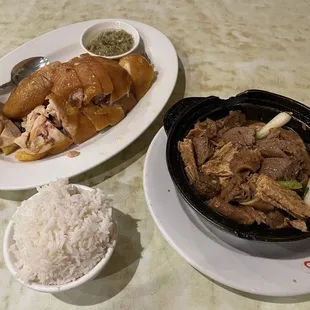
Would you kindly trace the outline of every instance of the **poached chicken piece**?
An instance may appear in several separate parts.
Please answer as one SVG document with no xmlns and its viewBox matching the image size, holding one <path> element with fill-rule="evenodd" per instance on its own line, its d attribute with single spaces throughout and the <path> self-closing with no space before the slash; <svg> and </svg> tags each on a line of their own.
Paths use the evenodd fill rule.
<svg viewBox="0 0 310 310">
<path fill-rule="evenodd" d="M 28 115 L 35 107 L 43 104 L 47 95 L 50 93 L 53 85 L 52 83 L 55 71 L 60 64 L 59 62 L 55 62 L 48 65 L 35 72 L 28 77 L 24 79 L 20 82 L 19 86 L 13 90 L 3 108 L 3 114 L 8 118 L 12 120 L 19 120 Z"/>
<path fill-rule="evenodd" d="M 154 76 L 154 70 L 152 65 L 150 65 L 146 58 L 142 57 L 136 54 L 132 54 L 122 58 L 119 63 L 130 75 L 133 81 L 133 94 L 138 101 L 144 96 L 148 90 L 150 86 Z"/>
<path fill-rule="evenodd" d="M 48 115 L 46 111 L 44 106 L 38 106 L 24 119 L 23 126 L 26 131 L 13 141 L 23 150 L 19 150 L 16 154 L 17 159 L 24 161 L 30 161 L 42 158 L 48 155 L 53 155 L 63 151 L 70 146 L 73 142 L 70 138 L 66 137 L 61 131 L 56 128 L 53 124 L 47 117 Z"/>
<path fill-rule="evenodd" d="M 13 122 L 2 115 L 0 113 L 0 148 L 6 156 L 13 152 L 17 149 L 17 145 L 14 142 L 15 139 L 21 135 L 21 133 L 19 129 Z"/>
<path fill-rule="evenodd" d="M 47 113 L 53 116 L 56 121 L 55 123 L 62 127 L 68 133 L 75 143 L 82 143 L 96 134 L 96 129 L 90 120 L 85 116 L 81 113 L 77 106 L 70 102 L 65 100 L 64 97 L 58 96 L 52 93 L 46 98 L 50 101 L 46 109 Z"/>
<path fill-rule="evenodd" d="M 137 103 L 150 86 L 153 76 L 153 68 L 142 55 L 135 55 L 134 62 L 127 60 L 131 72 L 135 72 L 134 81 L 130 73 L 116 61 L 83 54 L 65 63 L 55 62 L 40 69 L 24 80 L 20 84 L 11 94 L 3 108 L 4 117 L 16 121 L 23 121 L 23 127 L 26 131 L 21 134 L 16 132 L 12 144 L 17 145 L 22 149 L 16 153 L 16 158 L 21 161 L 26 161 L 40 159 L 48 155 L 55 154 L 63 151 L 73 143 L 82 143 L 92 137 L 99 131 L 109 126 L 113 126 L 120 122 Z M 136 71 L 140 73 L 138 84 Z"/>
</svg>

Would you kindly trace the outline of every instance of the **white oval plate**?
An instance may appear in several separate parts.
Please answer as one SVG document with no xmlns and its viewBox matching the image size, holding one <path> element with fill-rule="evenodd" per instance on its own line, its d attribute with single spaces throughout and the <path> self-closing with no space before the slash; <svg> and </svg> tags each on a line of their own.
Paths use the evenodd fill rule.
<svg viewBox="0 0 310 310">
<path fill-rule="evenodd" d="M 217 235 L 213 234 L 204 220 L 190 208 L 177 192 L 171 179 L 167 168 L 165 155 L 167 136 L 162 128 L 157 134 L 151 144 L 147 153 L 144 168 L 144 189 L 147 202 L 150 212 L 156 224 L 165 238 L 170 244 L 186 261 L 203 274 L 220 283 L 238 290 L 254 294 L 270 296 L 293 296 L 306 294 L 310 292 L 310 254 L 309 240 L 303 240 L 303 252 L 291 252 L 283 248 L 283 244 L 268 244 L 274 248 L 273 256 L 280 252 L 286 254 L 282 257 L 274 258 L 266 258 L 262 255 L 251 255 L 255 250 L 252 241 L 245 241 L 243 246 L 248 251 L 241 251 L 220 240 Z M 268 246 L 260 243 L 263 248 Z"/>
<path fill-rule="evenodd" d="M 0 155 L 0 190 L 15 190 L 32 188 L 49 182 L 58 178 L 68 178 L 81 173 L 107 160 L 118 153 L 131 143 L 146 130 L 163 109 L 173 90 L 176 82 L 178 71 L 178 61 L 176 52 L 170 40 L 162 33 L 156 29 L 142 23 L 133 21 L 119 19 L 130 24 L 138 30 L 148 55 L 155 67 L 158 74 L 155 81 L 147 93 L 130 113 L 117 125 L 105 131 L 99 133 L 91 139 L 73 149 L 80 152 L 79 156 L 69 159 L 64 153 L 35 162 L 23 163 L 16 161 L 13 154 L 7 157 Z M 66 61 L 85 52 L 80 45 L 80 37 L 87 28 L 96 23 L 107 21 L 117 21 L 112 19 L 102 19 L 73 24 L 56 30 L 43 35 L 23 45 L 0 59 L 0 84 L 7 82 L 10 76 L 11 69 L 15 64 L 24 59 L 35 56 L 45 56 L 51 61 Z M 0 95 L 0 102 L 5 102 L 8 96 Z"/>
</svg>

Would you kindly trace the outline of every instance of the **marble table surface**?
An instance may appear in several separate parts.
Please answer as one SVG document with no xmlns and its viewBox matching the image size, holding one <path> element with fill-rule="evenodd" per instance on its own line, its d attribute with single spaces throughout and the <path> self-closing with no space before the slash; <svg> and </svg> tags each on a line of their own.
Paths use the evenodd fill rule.
<svg viewBox="0 0 310 310">
<path fill-rule="evenodd" d="M 128 0 L 74 0 L 0 0 L 0 56 L 4 55 L 20 45 L 42 34 L 68 24 L 97 18 L 128 18 L 149 24 L 165 33 L 172 40 L 180 59 L 180 67 L 177 85 L 166 107 L 184 96 L 203 96 L 214 95 L 228 97 L 246 89 L 258 88 L 280 93 L 310 105 L 310 2 L 306 0 L 293 1 L 277 0 L 272 1 L 230 0 L 152 0 L 148 1 Z M 8 221 L 22 200 L 30 196 L 34 191 L 16 192 L 0 192 L 0 309 L 24 310 L 49 309 L 184 309 L 239 310 L 244 309 L 263 310 L 310 309 L 310 295 L 292 298 L 271 298 L 249 295 L 221 286 L 197 272 L 182 259 L 166 242 L 156 227 L 147 209 L 142 186 L 142 170 L 147 147 L 162 123 L 162 114 L 146 132 L 124 151 L 105 163 L 72 181 L 101 188 L 115 196 L 117 215 L 121 230 L 119 242 L 112 260 L 105 271 L 95 280 L 78 290 L 57 295 L 37 293 L 26 288 L 12 278 L 4 265 L 2 250 L 2 237 Z"/>
</svg>

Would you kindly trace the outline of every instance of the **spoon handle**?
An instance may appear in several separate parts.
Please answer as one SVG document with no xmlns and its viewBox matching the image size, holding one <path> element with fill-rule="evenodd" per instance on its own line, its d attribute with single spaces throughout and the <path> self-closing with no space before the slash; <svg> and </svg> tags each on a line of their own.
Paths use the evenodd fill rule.
<svg viewBox="0 0 310 310">
<path fill-rule="evenodd" d="M 0 85 L 0 92 L 1 92 L 10 87 L 12 87 L 15 85 L 10 81 L 4 84 Z"/>
</svg>

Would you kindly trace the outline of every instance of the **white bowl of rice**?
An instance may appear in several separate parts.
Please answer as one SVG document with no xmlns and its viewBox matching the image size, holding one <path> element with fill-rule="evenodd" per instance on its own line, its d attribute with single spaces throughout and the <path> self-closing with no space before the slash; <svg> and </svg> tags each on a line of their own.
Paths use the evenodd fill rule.
<svg viewBox="0 0 310 310">
<path fill-rule="evenodd" d="M 112 201 L 99 189 L 93 189 L 80 185 L 70 185 L 67 180 L 59 180 L 37 189 L 38 193 L 22 203 L 9 222 L 4 236 L 3 249 L 5 264 L 14 277 L 29 288 L 42 292 L 55 293 L 72 289 L 77 287 L 96 277 L 106 265 L 113 253 L 117 238 L 117 223 L 113 214 Z"/>
</svg>

